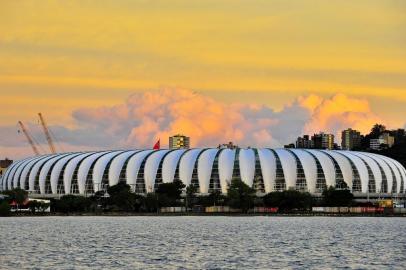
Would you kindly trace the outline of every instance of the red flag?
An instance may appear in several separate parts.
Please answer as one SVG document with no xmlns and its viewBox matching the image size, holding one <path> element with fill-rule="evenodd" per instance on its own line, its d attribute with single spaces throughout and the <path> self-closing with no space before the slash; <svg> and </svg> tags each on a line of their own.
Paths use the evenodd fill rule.
<svg viewBox="0 0 406 270">
<path fill-rule="evenodd" d="M 158 140 L 153 147 L 154 150 L 159 150 L 160 148 L 160 139 L 158 139 Z"/>
</svg>

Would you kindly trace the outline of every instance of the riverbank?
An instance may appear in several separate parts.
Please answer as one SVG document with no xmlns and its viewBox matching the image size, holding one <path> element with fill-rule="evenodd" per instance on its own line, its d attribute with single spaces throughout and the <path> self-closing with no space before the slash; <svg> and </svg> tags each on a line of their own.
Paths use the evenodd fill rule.
<svg viewBox="0 0 406 270">
<path fill-rule="evenodd" d="M 20 212 L 18 213 L 13 213 L 10 217 L 33 217 L 56 216 L 97 216 L 114 217 L 137 216 L 149 216 L 154 217 L 158 216 L 162 217 L 169 216 L 167 217 L 182 216 L 214 216 L 245 217 L 259 216 L 280 217 L 324 217 L 322 216 L 331 217 L 406 217 L 406 214 L 399 214 L 393 213 L 389 214 L 375 213 L 376 214 L 370 213 L 311 213 L 313 212 L 305 213 L 235 213 L 237 212 L 229 213 L 224 212 L 220 213 L 189 212 L 167 213 L 146 213 L 124 212 L 103 212 L 97 213 L 93 212 L 73 213 L 60 213 L 56 212 L 50 213 L 36 213 L 34 214 L 26 212 Z"/>
</svg>

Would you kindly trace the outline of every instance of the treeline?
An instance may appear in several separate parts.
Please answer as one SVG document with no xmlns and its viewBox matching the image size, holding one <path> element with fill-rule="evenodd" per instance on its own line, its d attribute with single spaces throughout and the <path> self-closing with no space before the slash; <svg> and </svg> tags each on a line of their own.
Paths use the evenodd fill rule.
<svg viewBox="0 0 406 270">
<path fill-rule="evenodd" d="M 16 188 L 14 189 L 1 192 L 3 199 L 0 199 L 0 216 L 10 216 L 11 212 L 12 205 L 17 212 L 22 208 L 27 209 L 32 213 L 43 212 L 50 207 L 50 203 L 39 201 L 33 200 L 28 202 L 28 192 L 20 188 Z"/>
<path fill-rule="evenodd" d="M 51 212 L 67 213 L 82 213 L 87 212 L 91 213 L 112 212 L 158 213 L 161 207 L 183 207 L 188 211 L 196 211 L 205 207 L 212 206 L 228 206 L 241 212 L 245 213 L 254 207 L 277 207 L 280 212 L 295 212 L 308 211 L 314 206 L 349 206 L 353 205 L 353 196 L 349 190 L 338 190 L 331 188 L 324 191 L 321 198 L 315 198 L 309 193 L 290 190 L 279 192 L 272 192 L 262 196 L 258 196 L 255 190 L 247 185 L 239 179 L 233 179 L 230 184 L 227 195 L 223 195 L 218 191 L 205 195 L 198 194 L 198 190 L 195 186 L 191 185 L 187 187 L 180 181 L 175 181 L 172 183 L 163 183 L 159 185 L 154 193 L 149 193 L 142 195 L 132 192 L 129 185 L 122 183 L 109 187 L 106 192 L 100 191 L 89 197 L 74 195 L 65 195 L 58 199 L 51 199 Z M 27 198 L 27 192 L 20 189 L 16 189 L 4 192 L 8 199 L 0 203 L 0 214 L 7 215 L 10 209 L 10 202 L 14 201 L 18 204 L 22 204 Z M 34 201 L 30 207 L 32 213 L 40 212 L 48 206 Z"/>
<path fill-rule="evenodd" d="M 406 168 L 406 133 L 404 129 L 388 130 L 384 125 L 380 124 L 375 124 L 372 128 L 369 134 L 363 135 L 361 137 L 361 144 L 360 148 L 354 149 L 354 150 L 371 152 L 383 155 L 394 159 L 398 161 Z M 370 149 L 370 139 L 378 139 L 383 133 L 388 133 L 394 137 L 394 145 L 391 147 L 384 147 L 378 151 Z"/>
<path fill-rule="evenodd" d="M 165 207 L 183 207 L 188 211 L 199 211 L 200 208 L 211 206 L 228 206 L 233 209 L 237 209 L 244 214 L 254 207 L 279 207 L 279 212 L 308 211 L 314 206 L 353 206 L 353 196 L 349 190 L 337 190 L 333 188 L 324 191 L 321 199 L 313 197 L 310 193 L 306 193 L 293 190 L 289 190 L 281 192 L 273 192 L 269 193 L 264 196 L 257 196 L 256 191 L 239 179 L 233 179 L 228 189 L 227 195 L 224 195 L 219 192 L 214 192 L 204 196 L 197 193 L 197 188 L 192 185 L 187 187 L 180 181 L 160 184 L 155 192 L 142 195 L 133 193 L 127 184 L 121 183 L 108 188 L 106 192 L 100 191 L 89 197 L 78 196 L 74 195 L 66 195 L 57 200 L 52 200 L 51 207 L 51 211 L 63 213 L 84 212 L 127 212 L 150 213 L 158 213 L 160 208 Z"/>
</svg>

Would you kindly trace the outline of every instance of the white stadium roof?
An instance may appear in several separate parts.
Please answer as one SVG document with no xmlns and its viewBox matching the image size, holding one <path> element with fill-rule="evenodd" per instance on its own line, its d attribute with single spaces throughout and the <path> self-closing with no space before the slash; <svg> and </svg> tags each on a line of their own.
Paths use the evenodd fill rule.
<svg viewBox="0 0 406 270">
<path fill-rule="evenodd" d="M 185 185 L 193 184 L 198 186 L 200 193 L 207 193 L 216 190 L 226 193 L 228 185 L 233 178 L 237 177 L 260 192 L 269 192 L 277 190 L 294 189 L 318 193 L 328 186 L 341 187 L 347 186 L 352 192 L 367 193 L 405 193 L 406 170 L 400 163 L 390 158 L 372 153 L 349 151 L 336 151 L 301 149 L 276 149 L 264 148 L 232 149 L 202 148 L 201 149 L 155 150 L 125 150 L 52 154 L 28 158 L 15 162 L 9 167 L 0 180 L 0 191 L 19 187 L 36 194 L 90 194 L 122 181 L 130 185 L 138 193 L 153 192 L 159 183 L 167 183 L 179 178 Z"/>
</svg>

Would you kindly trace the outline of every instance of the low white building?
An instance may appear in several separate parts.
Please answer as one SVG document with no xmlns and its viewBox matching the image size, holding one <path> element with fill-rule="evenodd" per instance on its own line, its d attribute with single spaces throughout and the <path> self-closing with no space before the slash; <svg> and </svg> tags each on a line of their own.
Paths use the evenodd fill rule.
<svg viewBox="0 0 406 270">
<path fill-rule="evenodd" d="M 166 149 L 154 150 L 150 149 L 63 153 L 37 156 L 14 162 L 7 170 L 0 180 L 0 189 L 7 190 L 19 187 L 33 194 L 48 196 L 57 196 L 65 194 L 76 194 L 89 195 L 121 182 L 128 184 L 136 193 L 154 192 L 159 184 L 180 180 L 186 185 L 195 185 L 200 193 L 206 194 L 217 190 L 225 194 L 232 179 L 237 178 L 261 193 L 291 189 L 313 193 L 319 193 L 327 187 L 346 188 L 356 193 L 403 193 L 405 188 L 406 170 L 399 162 L 387 157 L 370 153 L 351 151 L 303 149 L 237 148 L 196 148 L 192 149 Z"/>
</svg>

